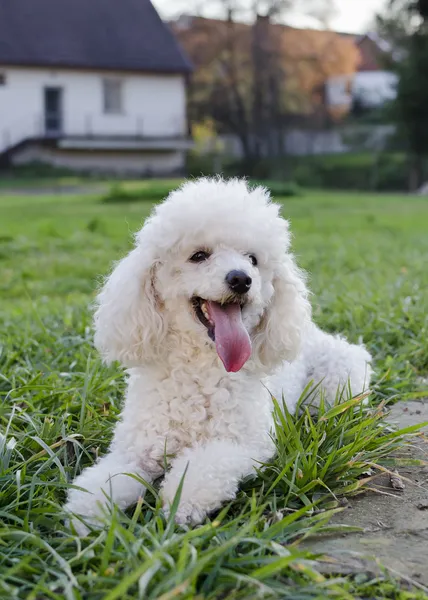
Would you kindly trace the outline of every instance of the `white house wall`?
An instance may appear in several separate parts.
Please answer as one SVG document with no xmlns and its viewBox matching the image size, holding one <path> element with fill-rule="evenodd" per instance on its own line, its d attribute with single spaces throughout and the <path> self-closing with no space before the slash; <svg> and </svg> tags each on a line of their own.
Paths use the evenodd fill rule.
<svg viewBox="0 0 428 600">
<path fill-rule="evenodd" d="M 352 75 L 336 76 L 329 79 L 326 83 L 326 101 L 328 106 L 346 108 L 351 106 L 353 99 L 357 98 L 363 102 L 367 107 L 374 107 L 382 105 L 385 102 L 394 99 L 396 95 L 396 87 L 398 79 L 396 74 L 388 71 L 361 71 Z"/>
<path fill-rule="evenodd" d="M 393 100 L 396 96 L 396 89 L 398 81 L 398 77 L 395 73 L 387 71 L 364 71 L 356 74 L 353 83 L 352 92 L 355 97 L 362 99 L 365 104 L 369 107 L 377 107 L 388 101 Z"/>
<path fill-rule="evenodd" d="M 44 128 L 44 87 L 61 87 L 63 91 L 63 134 L 72 136 L 99 135 L 183 136 L 187 134 L 186 111 L 186 94 L 184 77 L 180 75 L 143 75 L 120 73 L 102 73 L 59 70 L 52 70 L 0 67 L 0 73 L 5 75 L 6 83 L 0 86 L 0 150 L 25 138 L 42 135 Z M 123 113 L 118 115 L 103 113 L 103 80 L 106 76 L 123 80 Z"/>
</svg>

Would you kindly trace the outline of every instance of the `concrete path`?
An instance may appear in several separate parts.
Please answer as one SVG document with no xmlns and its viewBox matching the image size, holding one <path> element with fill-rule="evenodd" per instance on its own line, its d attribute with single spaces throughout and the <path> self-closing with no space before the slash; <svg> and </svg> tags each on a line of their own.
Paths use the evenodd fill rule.
<svg viewBox="0 0 428 600">
<path fill-rule="evenodd" d="M 314 551 L 330 556 L 331 563 L 320 563 L 321 570 L 344 574 L 360 572 L 379 573 L 379 562 L 390 569 L 392 574 L 420 584 L 423 589 L 428 588 L 428 466 L 406 466 L 398 469 L 405 487 L 403 491 L 393 490 L 389 475 L 382 475 L 376 482 L 376 487 L 387 494 L 383 495 L 373 491 L 350 499 L 346 509 L 334 517 L 332 522 L 360 527 L 364 531 L 336 537 L 322 537 L 304 544 Z M 389 420 L 401 429 L 418 423 L 428 422 L 428 400 L 419 402 L 399 402 L 392 409 Z M 428 464 L 428 435 L 423 438 L 416 438 L 412 446 L 406 448 L 400 453 L 400 457 L 422 459 Z M 424 431 L 428 434 L 428 426 Z"/>
</svg>

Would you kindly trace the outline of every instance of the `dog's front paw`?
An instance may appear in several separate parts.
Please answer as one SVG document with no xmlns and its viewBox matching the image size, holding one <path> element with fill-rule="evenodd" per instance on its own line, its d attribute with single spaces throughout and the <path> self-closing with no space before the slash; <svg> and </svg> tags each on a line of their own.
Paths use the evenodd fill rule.
<svg viewBox="0 0 428 600">
<path fill-rule="evenodd" d="M 192 488 L 188 483 L 184 482 L 178 504 L 178 506 L 174 514 L 174 519 L 177 524 L 186 525 L 196 525 L 201 523 L 205 518 L 208 512 L 207 507 L 198 493 L 196 489 Z M 177 481 L 172 477 L 170 472 L 170 476 L 165 479 L 162 491 L 163 503 L 163 511 L 168 521 L 170 517 L 172 507 L 177 499 L 177 495 L 179 487 L 179 479 L 177 486 Z"/>
<path fill-rule="evenodd" d="M 203 522 L 207 514 L 206 511 L 199 506 L 190 502 L 180 502 L 180 503 L 175 513 L 174 518 L 175 522 L 180 525 L 190 525 L 194 526 L 199 524 Z M 163 509 L 166 519 L 169 520 L 171 513 L 171 508 L 170 504 L 165 504 Z"/>
<path fill-rule="evenodd" d="M 75 531 L 80 538 L 84 538 L 88 536 L 91 532 L 91 530 L 84 522 L 74 516 L 73 518 L 66 520 L 65 524 L 68 529 Z"/>
<path fill-rule="evenodd" d="M 66 526 L 74 530 L 81 537 L 85 537 L 94 529 L 101 529 L 103 525 L 102 515 L 103 516 L 102 506 L 93 495 L 77 490 L 71 490 L 68 501 L 64 506 L 64 511 L 67 515 Z"/>
</svg>

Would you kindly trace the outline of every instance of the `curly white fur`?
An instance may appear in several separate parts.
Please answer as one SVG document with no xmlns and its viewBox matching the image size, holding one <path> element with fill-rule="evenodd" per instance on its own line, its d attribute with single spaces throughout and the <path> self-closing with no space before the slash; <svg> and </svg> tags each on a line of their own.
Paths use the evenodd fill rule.
<svg viewBox="0 0 428 600">
<path fill-rule="evenodd" d="M 110 499 L 123 509 L 136 502 L 145 489 L 142 479 L 149 482 L 165 474 L 162 489 L 165 511 L 169 510 L 180 482 L 184 481 L 176 521 L 198 523 L 210 512 L 234 497 L 240 480 L 253 472 L 256 463 L 270 458 L 275 450 L 270 435 L 272 423 L 270 390 L 276 397 L 284 397 L 290 410 L 294 409 L 302 391 L 309 381 L 321 382 L 328 399 L 333 400 L 339 386 L 350 381 L 352 394 L 360 393 L 369 381 L 371 357 L 363 347 L 350 345 L 343 339 L 323 333 L 311 321 L 311 311 L 304 279 L 289 251 L 290 239 L 288 224 L 279 214 L 279 206 L 271 202 L 268 192 L 260 187 L 251 190 L 243 180 L 202 179 L 185 183 L 158 206 L 137 235 L 135 248 L 116 266 L 100 293 L 95 318 L 95 343 L 107 361 L 119 360 L 128 370 L 128 386 L 125 404 L 108 454 L 78 477 L 69 494 L 66 510 L 96 525 Z M 224 277 L 233 269 L 246 272 L 253 280 L 242 311 L 243 323 L 251 338 L 252 355 L 238 373 L 227 373 L 204 326 L 196 317 L 190 299 L 197 297 L 221 303 L 227 301 L 229 292 Z M 209 260 L 196 264 L 188 260 L 197 250 L 210 250 Z M 80 521 L 74 521 L 81 535 L 88 531 Z M 257 256 L 258 265 L 251 264 L 250 255 Z M 165 456 L 169 465 L 165 473 Z"/>
</svg>

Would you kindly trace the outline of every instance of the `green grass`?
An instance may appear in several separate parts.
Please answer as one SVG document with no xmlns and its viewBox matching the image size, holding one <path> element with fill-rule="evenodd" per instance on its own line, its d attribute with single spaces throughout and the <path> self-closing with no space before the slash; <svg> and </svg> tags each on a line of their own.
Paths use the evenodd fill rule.
<svg viewBox="0 0 428 600">
<path fill-rule="evenodd" d="M 101 198 L 102 202 L 109 203 L 121 203 L 140 202 L 145 200 L 152 201 L 159 201 L 166 197 L 180 182 L 180 180 L 149 181 L 143 182 L 135 181 L 116 182 L 111 185 L 107 193 Z M 301 191 L 299 187 L 294 184 L 289 182 L 271 181 L 264 182 L 256 181 L 252 181 L 253 185 L 261 184 L 268 188 L 272 194 L 283 197 L 292 197 L 301 195 Z"/>
<path fill-rule="evenodd" d="M 323 577 L 317 557 L 300 548 L 299 541 L 327 527 L 330 512 L 340 505 L 340 497 L 361 491 L 369 464 L 391 465 L 388 455 L 401 444 L 405 432 L 395 433 L 384 422 L 383 402 L 425 393 L 421 382 L 428 369 L 427 308 L 428 203 L 422 198 L 352 194 L 312 193 L 284 200 L 284 214 L 291 219 L 296 254 L 301 265 L 310 271 L 316 322 L 331 331 L 342 331 L 354 342 L 362 337 L 376 358 L 377 384 L 372 406 L 364 407 L 360 398 L 339 407 L 321 406 L 315 417 L 307 410 L 293 418 L 279 404 L 276 409 L 278 456 L 261 470 L 257 478 L 244 481 L 237 500 L 201 527 L 189 531 L 164 522 L 156 489 L 126 514 L 114 511 L 104 529 L 81 542 L 64 527 L 61 506 L 69 480 L 107 448 L 124 389 L 123 374 L 115 367 L 104 367 L 93 348 L 89 307 L 99 278 L 130 247 L 130 233 L 136 230 L 150 211 L 151 201 L 103 204 L 98 197 L 0 197 L 0 396 L 0 598 L 120 599 L 143 598 L 294 598 L 428 598 L 422 591 L 408 590 L 389 579 Z"/>
</svg>

